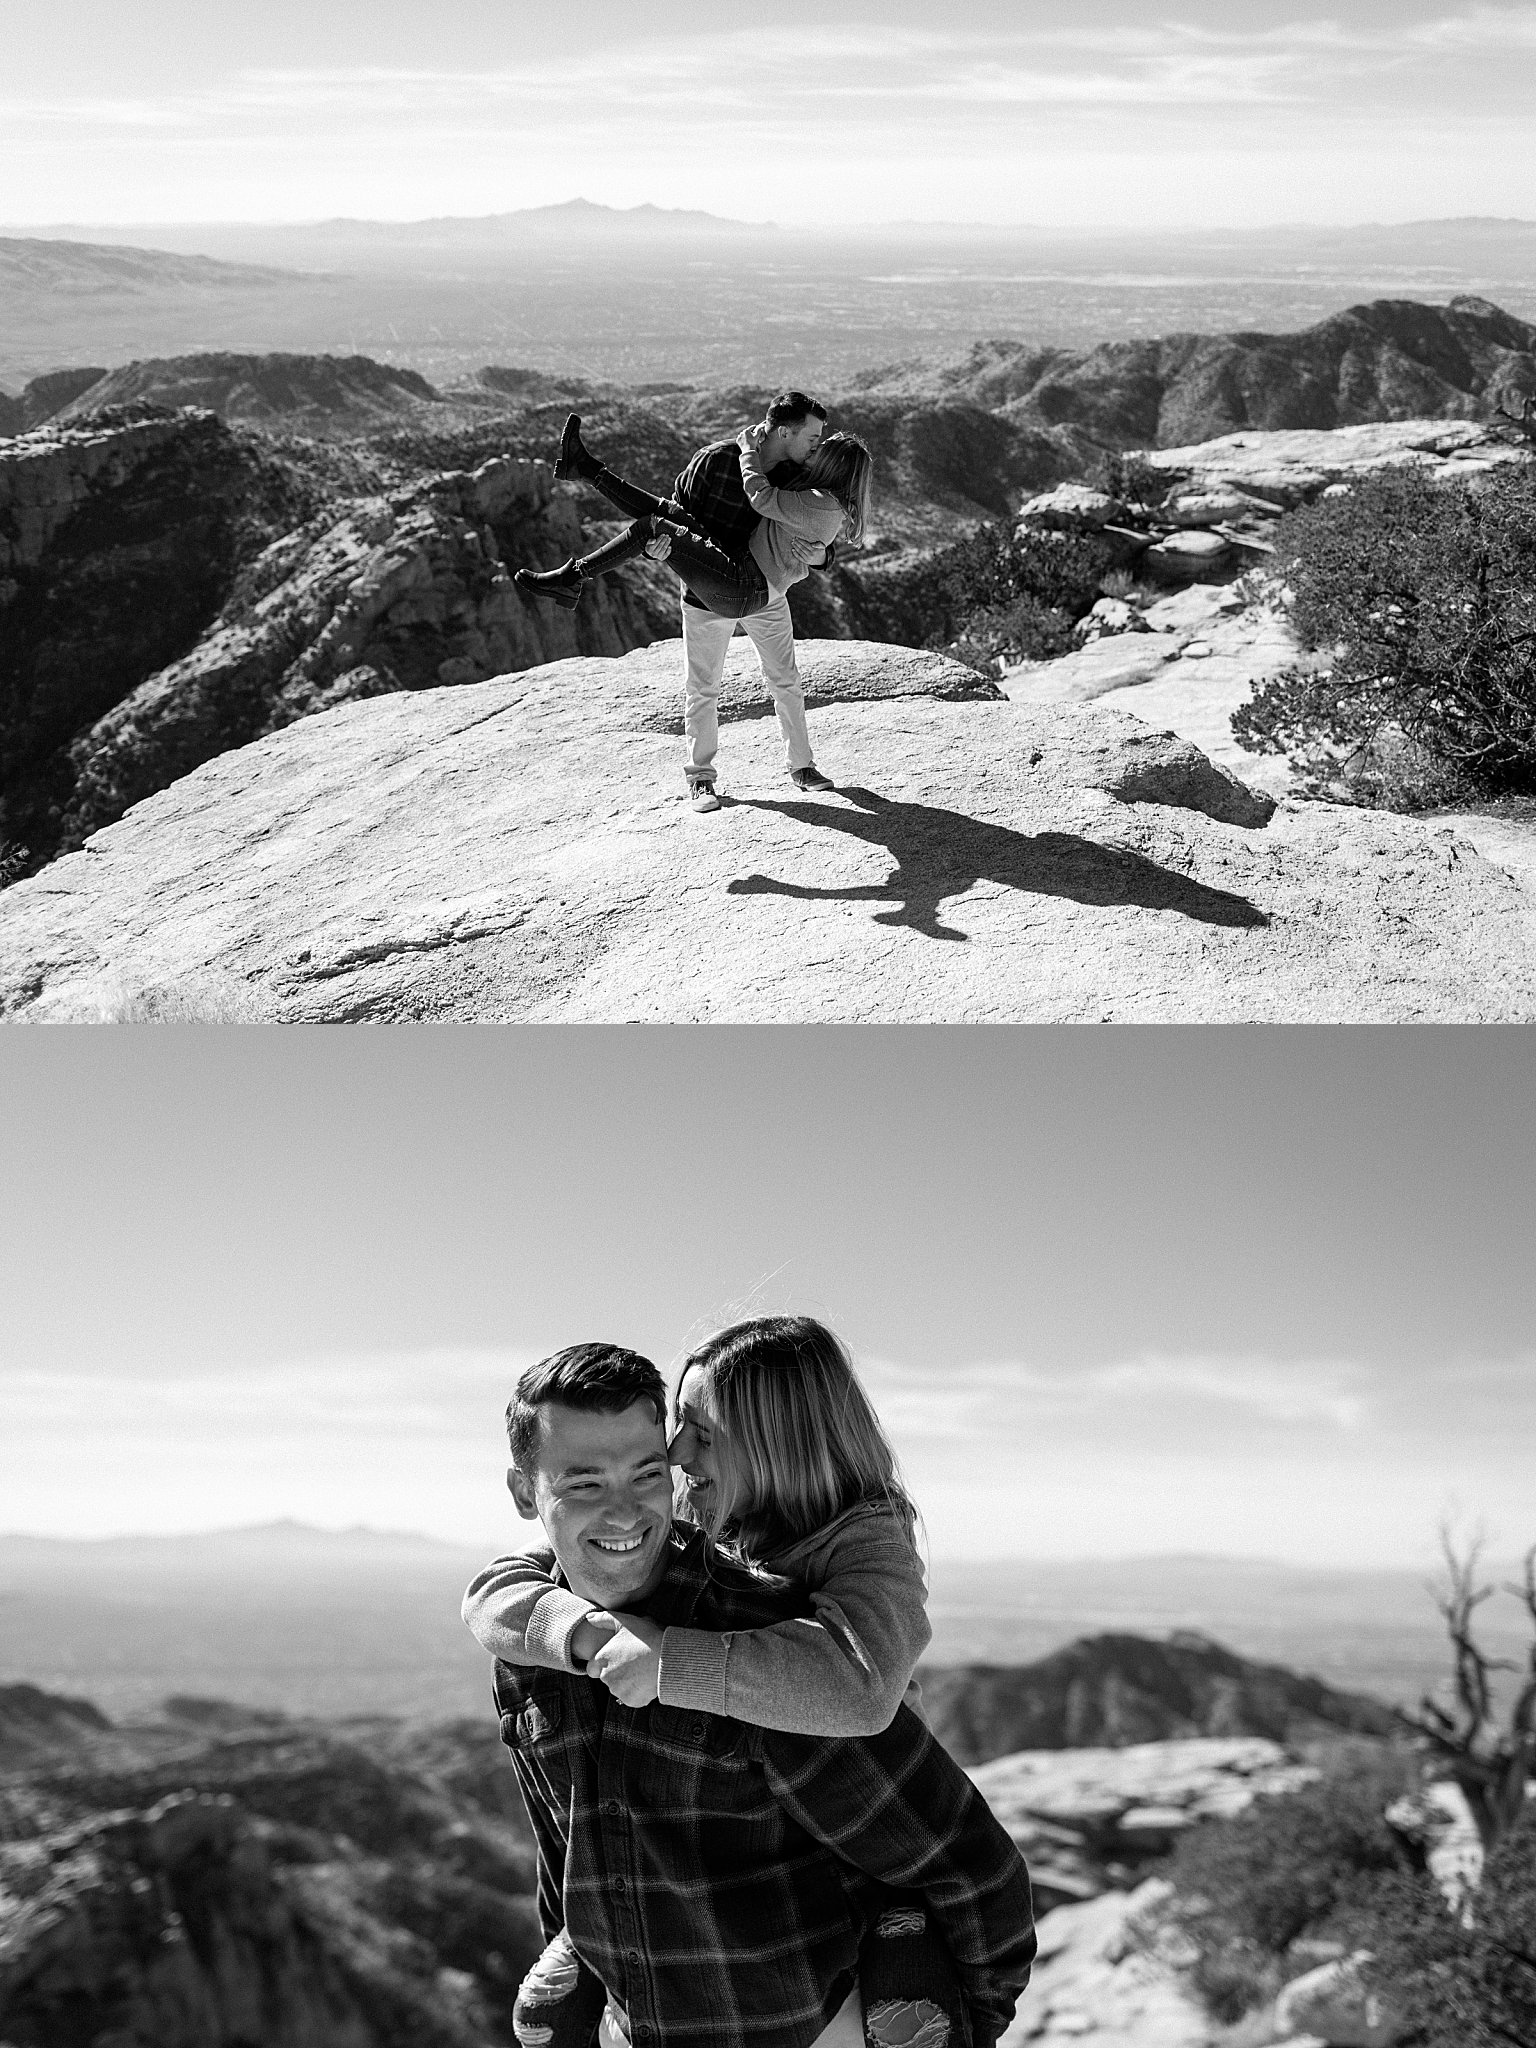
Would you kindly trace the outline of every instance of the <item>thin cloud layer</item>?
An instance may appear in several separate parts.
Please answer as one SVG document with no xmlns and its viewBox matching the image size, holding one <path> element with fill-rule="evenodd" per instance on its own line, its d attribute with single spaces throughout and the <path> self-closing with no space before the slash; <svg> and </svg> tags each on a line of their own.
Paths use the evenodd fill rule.
<svg viewBox="0 0 1536 2048">
<path fill-rule="evenodd" d="M 1518 139 L 1536 88 L 1536 7 L 1466 7 L 1421 18 L 1312 17 L 1244 24 L 1119 12 L 1000 30 L 819 22 L 678 34 L 646 15 L 624 36 L 440 66 L 390 64 L 387 35 L 369 64 L 248 63 L 187 83 L 61 95 L 55 83 L 5 95 L 0 178 L 34 218 L 170 216 L 171 178 L 203 173 L 202 206 L 257 217 L 499 211 L 584 193 L 612 204 L 701 204 L 752 219 L 1047 218 L 1076 204 L 1102 220 L 1172 218 L 1175 181 L 1185 218 L 1295 218 L 1294 200 L 1344 177 L 1332 217 L 1536 209 L 1536 183 Z M 1233 178 L 1248 163 L 1247 190 L 1190 191 L 1190 175 Z M 1103 203 L 1141 164 L 1153 175 L 1111 209 Z M 291 152 L 287 176 L 272 163 L 274 139 Z"/>
</svg>

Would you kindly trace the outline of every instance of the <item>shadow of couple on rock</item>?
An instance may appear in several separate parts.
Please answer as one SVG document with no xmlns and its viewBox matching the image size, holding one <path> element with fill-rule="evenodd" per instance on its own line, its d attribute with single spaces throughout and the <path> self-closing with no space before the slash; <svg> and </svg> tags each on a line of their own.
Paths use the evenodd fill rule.
<svg viewBox="0 0 1536 2048">
<path fill-rule="evenodd" d="M 931 939 L 965 942 L 969 935 L 943 923 L 938 912 L 946 899 L 962 896 L 978 882 L 989 881 L 1025 892 L 1066 898 L 1093 907 L 1135 906 L 1176 912 L 1207 924 L 1240 928 L 1265 927 L 1269 918 L 1242 896 L 1214 889 L 1135 854 L 1062 831 L 1027 834 L 931 805 L 892 800 L 862 787 L 846 786 L 837 792 L 853 810 L 832 803 L 742 798 L 739 806 L 774 812 L 813 827 L 834 830 L 889 850 L 897 865 L 882 884 L 821 887 L 789 883 L 756 873 L 730 882 L 726 892 L 737 895 L 779 895 L 806 901 L 864 901 L 890 904 L 873 921 L 911 930 Z"/>
</svg>

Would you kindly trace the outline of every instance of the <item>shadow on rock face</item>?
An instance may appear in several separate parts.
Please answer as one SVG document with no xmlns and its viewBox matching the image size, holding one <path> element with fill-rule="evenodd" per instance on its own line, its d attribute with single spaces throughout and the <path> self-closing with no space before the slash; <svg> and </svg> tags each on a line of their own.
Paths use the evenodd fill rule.
<svg viewBox="0 0 1536 2048">
<path fill-rule="evenodd" d="M 969 936 L 942 923 L 939 906 L 984 881 L 1099 907 L 1129 905 L 1178 913 L 1212 925 L 1253 929 L 1269 924 L 1265 914 L 1241 896 L 1208 887 L 1137 855 L 1068 833 L 1025 834 L 935 806 L 895 801 L 851 785 L 838 791 L 857 811 L 820 804 L 742 798 L 742 806 L 774 811 L 810 826 L 839 831 L 889 850 L 898 865 L 884 883 L 836 888 L 793 884 L 755 874 L 730 882 L 727 893 L 781 895 L 803 900 L 869 901 L 891 904 L 874 921 L 910 929 L 928 938 L 963 941 Z"/>
</svg>

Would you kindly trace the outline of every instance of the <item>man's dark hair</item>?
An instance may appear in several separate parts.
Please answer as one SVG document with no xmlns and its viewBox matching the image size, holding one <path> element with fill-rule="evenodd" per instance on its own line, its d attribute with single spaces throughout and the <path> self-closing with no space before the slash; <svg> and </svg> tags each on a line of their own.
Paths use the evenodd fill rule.
<svg viewBox="0 0 1536 2048">
<path fill-rule="evenodd" d="M 769 404 L 766 414 L 766 423 L 771 429 L 797 424 L 811 415 L 826 422 L 828 415 L 825 406 L 818 400 L 799 390 L 786 390 L 778 393 Z"/>
<path fill-rule="evenodd" d="M 536 1468 L 539 1407 L 553 1401 L 586 1412 L 621 1413 L 642 1397 L 651 1401 L 658 1423 L 665 1424 L 667 1392 L 660 1372 L 650 1360 L 624 1347 L 600 1342 L 569 1346 L 525 1370 L 506 1411 L 508 1439 L 513 1465 L 527 1476 Z"/>
</svg>

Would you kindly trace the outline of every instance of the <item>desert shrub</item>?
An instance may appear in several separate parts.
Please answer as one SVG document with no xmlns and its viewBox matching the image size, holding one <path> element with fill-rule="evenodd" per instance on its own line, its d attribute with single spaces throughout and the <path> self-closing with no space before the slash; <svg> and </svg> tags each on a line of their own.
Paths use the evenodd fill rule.
<svg viewBox="0 0 1536 2048">
<path fill-rule="evenodd" d="M 1387 1805 L 1417 1782 L 1417 1765 L 1398 1751 L 1363 1760 L 1354 1755 L 1295 1792 L 1259 1799 L 1235 1818 L 1203 1821 L 1179 1840 L 1164 1872 L 1175 1888 L 1164 1915 L 1184 1938 L 1188 1981 L 1214 2017 L 1228 2025 L 1275 1994 L 1287 1976 L 1286 1953 L 1298 1938 L 1351 1940 L 1362 1902 L 1385 1876 L 1412 1874 L 1414 1855 L 1383 1818 Z"/>
<path fill-rule="evenodd" d="M 860 636 L 952 652 L 987 672 L 1000 662 L 1057 655 L 1071 647 L 1071 625 L 1091 608 L 1111 558 L 1106 545 L 1092 536 L 1061 533 L 1015 535 L 1006 524 L 988 523 L 921 558 L 849 573 L 839 587 L 852 630 Z"/>
<path fill-rule="evenodd" d="M 1111 451 L 1102 455 L 1093 479 L 1097 487 L 1129 507 L 1149 514 L 1162 506 L 1182 474 L 1152 463 L 1143 453 Z"/>
<path fill-rule="evenodd" d="M 1355 1935 L 1372 1956 L 1368 1976 L 1406 2018 L 1404 2048 L 1536 2048 L 1536 1812 L 1528 1802 L 1526 1815 L 1488 1854 L 1480 1884 L 1464 1911 L 1451 1908 L 1427 1874 L 1388 1873 L 1356 1916 Z"/>
<path fill-rule="evenodd" d="M 1536 790 L 1536 464 L 1511 463 L 1470 484 L 1435 484 L 1417 470 L 1389 470 L 1360 480 L 1349 493 L 1288 514 L 1276 533 L 1276 564 L 1294 592 L 1292 619 L 1303 646 L 1329 656 L 1325 667 L 1287 669 L 1263 685 L 1232 717 L 1233 734 L 1252 751 L 1289 753 L 1310 792 L 1408 810 L 1468 796 Z"/>
</svg>

